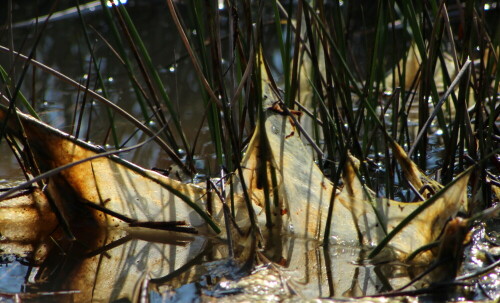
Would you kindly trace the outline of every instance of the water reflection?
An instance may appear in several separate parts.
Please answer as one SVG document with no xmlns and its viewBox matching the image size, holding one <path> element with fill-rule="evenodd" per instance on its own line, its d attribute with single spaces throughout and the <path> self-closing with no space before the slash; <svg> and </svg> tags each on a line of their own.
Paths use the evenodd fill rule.
<svg viewBox="0 0 500 303">
<path fill-rule="evenodd" d="M 132 227 L 103 229 L 82 220 L 73 221 L 72 231 L 77 240 L 70 240 L 67 234 L 57 226 L 56 218 L 43 202 L 43 197 L 36 190 L 9 200 L 1 209 L 0 232 L 2 236 L 2 259 L 17 265 L 8 273 L 9 277 L 15 277 L 4 291 L 37 300 L 68 302 L 135 301 L 144 292 L 150 297 L 174 298 L 194 287 L 198 297 L 227 297 L 235 300 L 262 299 L 271 296 L 282 299 L 300 296 L 304 298 L 365 296 L 395 289 L 409 282 L 421 269 L 390 263 L 383 263 L 378 265 L 364 264 L 365 251 L 358 246 L 350 245 L 334 245 L 326 250 L 315 241 L 283 236 L 270 238 L 266 249 L 260 250 L 247 241 L 238 241 L 242 246 L 237 249 L 235 259 L 229 258 L 227 246 L 223 241 L 195 235 Z M 40 202 L 38 206 L 28 207 L 29 195 L 36 196 Z M 261 264 L 249 276 L 247 264 Z M 25 260 L 25 266 L 12 262 L 15 258 Z"/>
<path fill-rule="evenodd" d="M 90 232 L 86 230 L 87 237 L 81 235 L 77 236 L 78 241 L 64 245 L 58 242 L 63 250 L 67 247 L 63 258 L 56 252 L 50 254 L 40 267 L 33 286 L 36 290 L 41 281 L 48 281 L 47 290 L 79 290 L 78 294 L 73 294 L 74 300 L 78 302 L 128 300 L 132 301 L 138 297 L 138 291 L 143 280 L 147 277 L 154 279 L 158 279 L 171 274 L 194 259 L 204 251 L 206 239 L 202 237 L 182 237 L 165 234 L 126 232 L 119 230 L 101 230 Z"/>
<path fill-rule="evenodd" d="M 180 119 L 189 142 L 195 139 L 205 108 L 199 95 L 199 86 L 188 61 L 184 59 L 177 61 L 185 50 L 178 38 L 177 31 L 168 18 L 167 8 L 153 9 L 151 5 L 139 5 L 139 3 L 128 3 L 129 12 L 158 70 L 162 81 L 169 96 L 180 113 Z M 91 89 L 97 89 L 97 73 L 93 65 L 88 63 L 91 57 L 76 8 L 71 12 L 64 10 L 49 23 L 36 49 L 36 59 L 86 86 L 87 80 Z M 140 107 L 126 71 L 120 61 L 110 49 L 107 43 L 116 46 L 101 9 L 88 10 L 89 5 L 100 1 L 95 1 L 82 7 L 83 17 L 101 76 L 105 79 L 105 88 L 110 100 L 140 120 L 147 120 Z M 56 127 L 65 131 L 71 130 L 74 123 L 75 110 L 80 108 L 84 93 L 75 89 L 52 77 L 48 77 L 46 72 L 36 69 L 24 80 L 21 90 L 32 103 L 36 111 L 40 113 L 43 120 Z M 33 23 L 31 12 L 38 11 L 45 14 L 45 7 L 36 10 L 32 3 L 22 9 L 14 10 L 13 19 L 14 48 L 22 53 L 29 53 L 40 26 L 28 25 Z M 91 101 L 87 99 L 86 114 L 92 112 L 92 124 L 87 121 L 81 124 L 80 135 L 83 139 L 88 135 L 95 143 L 103 146 L 112 140 L 107 141 L 110 124 L 107 110 L 100 105 L 90 107 Z M 169 167 L 171 163 L 166 155 L 158 152 L 158 147 L 149 146 L 125 156 L 136 163 L 146 167 Z M 114 121 L 118 130 L 119 143 L 125 143 L 137 129 L 116 115 Z M 1 53 L 0 64 L 8 71 L 12 65 L 11 56 Z M 9 45 L 6 35 L 0 35 L 0 44 Z M 11 153 L 2 153 L 0 161 L 6 162 Z M 21 70 L 21 62 L 16 62 L 15 77 Z M 200 148 L 209 137 L 203 136 L 198 140 Z M 136 134 L 128 144 L 132 144 L 142 139 Z M 209 148 L 203 156 L 208 157 L 213 151 Z M 110 41 L 103 41 L 98 35 L 106 37 Z M 179 5 L 180 11 L 184 10 L 183 6 Z"/>
<path fill-rule="evenodd" d="M 9 278 L 9 283 L 2 285 L 3 297 L 16 296 L 37 301 L 60 302 L 137 301 L 144 293 L 146 297 L 177 300 L 181 300 L 193 295 L 200 299 L 220 298 L 232 301 L 332 297 L 337 298 L 358 297 L 388 292 L 402 287 L 426 270 L 428 266 L 410 266 L 395 262 L 390 250 L 371 262 L 366 261 L 366 251 L 357 245 L 346 243 L 338 243 L 325 249 L 316 241 L 286 236 L 269 234 L 264 248 L 257 247 L 254 241 L 246 241 L 244 236 L 237 241 L 234 258 L 230 258 L 227 244 L 221 239 L 168 231 L 160 231 L 143 227 L 97 228 L 93 220 L 87 222 L 82 215 L 71 221 L 71 229 L 76 239 L 72 241 L 66 231 L 61 228 L 44 195 L 36 189 L 30 189 L 24 193 L 7 200 L 0 207 L 1 260 L 10 266 L 11 270 L 0 270 L 0 275 Z M 406 290 L 420 289 L 442 275 L 441 270 L 435 270 Z"/>
<path fill-rule="evenodd" d="M 1 246 L 9 248 L 10 256 L 26 255 L 28 274 L 20 276 L 27 278 L 18 285 L 9 287 L 6 291 L 17 293 L 21 290 L 20 297 L 30 296 L 43 299 L 42 293 L 51 293 L 47 300 L 51 302 L 57 301 L 66 302 L 95 302 L 120 300 L 133 301 L 138 298 L 140 286 L 145 278 L 169 281 L 164 277 L 174 277 L 178 270 L 186 267 L 202 255 L 206 248 L 207 239 L 202 237 L 173 235 L 163 232 L 110 230 L 87 227 L 73 230 L 77 238 L 76 241 L 69 241 L 62 231 L 58 230 L 24 243 L 5 243 Z M 174 286 L 179 287 L 181 283 L 190 281 L 176 280 Z M 17 276 L 16 272 L 10 272 L 11 277 Z M 33 247 L 29 250 L 25 250 L 28 244 Z M 42 255 L 38 252 L 43 248 L 45 253 Z M 1 225 L 2 232 L 6 225 Z"/>
</svg>

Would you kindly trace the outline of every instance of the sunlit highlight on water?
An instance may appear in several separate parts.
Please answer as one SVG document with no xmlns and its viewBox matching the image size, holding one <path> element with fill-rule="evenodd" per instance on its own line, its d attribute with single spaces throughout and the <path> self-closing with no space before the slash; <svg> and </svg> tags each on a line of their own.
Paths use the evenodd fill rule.
<svg viewBox="0 0 500 303">
<path fill-rule="evenodd" d="M 218 3 L 218 8 L 219 10 L 223 10 L 225 7 L 225 5 L 224 0 L 219 0 Z"/>
<path fill-rule="evenodd" d="M 110 0 L 112 1 L 107 1 L 106 4 L 108 7 L 112 7 L 114 5 L 112 4 L 118 5 L 122 5 L 127 3 L 129 1 L 127 0 Z"/>
<path fill-rule="evenodd" d="M 496 2 L 493 2 L 489 3 L 485 3 L 484 5 L 484 9 L 485 11 L 497 8 L 497 4 Z"/>
</svg>

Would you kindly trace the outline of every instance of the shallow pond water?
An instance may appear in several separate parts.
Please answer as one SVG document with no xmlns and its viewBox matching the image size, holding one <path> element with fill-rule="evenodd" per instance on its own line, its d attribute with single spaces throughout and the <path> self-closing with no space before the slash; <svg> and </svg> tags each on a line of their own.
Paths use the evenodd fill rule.
<svg viewBox="0 0 500 303">
<path fill-rule="evenodd" d="M 180 302 L 206 300 L 246 301 L 250 300 L 291 301 L 309 298 L 344 298 L 371 295 L 396 289 L 407 283 L 423 269 L 412 268 L 396 263 L 369 264 L 364 262 L 366 252 L 359 247 L 348 243 L 339 243 L 325 250 L 316 242 L 282 236 L 269 250 L 257 252 L 263 265 L 249 272 L 245 265 L 245 257 L 229 258 L 226 244 L 218 240 L 200 236 L 172 237 L 161 233 L 92 229 L 88 227 L 78 232 L 77 241 L 66 241 L 63 230 L 47 228 L 42 232 L 25 236 L 18 230 L 19 237 L 9 236 L 4 232 L 0 249 L 0 301 L 15 302 L 17 296 L 27 300 L 53 302 L 88 301 L 91 296 L 96 300 L 126 302 L 148 297 L 153 302 Z M 200 99 L 200 88 L 188 60 L 176 60 L 186 55 L 176 30 L 169 20 L 166 5 L 162 2 L 146 5 L 131 1 L 126 5 L 147 46 L 171 98 L 180 109 L 182 123 L 189 141 L 196 137 L 205 108 Z M 95 81 L 95 71 L 89 72 L 89 55 L 77 16 L 74 12 L 57 18 L 49 24 L 36 53 L 36 59 L 82 83 L 90 77 Z M 24 82 L 23 89 L 29 97 L 36 100 L 35 106 L 45 122 L 70 133 L 74 117 L 75 105 L 81 97 L 81 93 L 38 70 L 33 77 Z M 137 117 L 141 117 L 140 108 L 135 102 L 128 78 L 113 55 L 102 42 L 95 42 L 94 46 L 111 100 Z M 468 257 L 471 261 L 463 274 L 478 270 L 489 260 L 477 261 L 479 255 L 490 255 L 498 260 L 498 222 L 492 222 L 488 230 L 478 226 Z M 92 112 L 92 120 L 82 123 L 81 138 L 90 137 L 93 143 L 102 145 L 108 128 L 105 110 L 92 101 L 87 106 Z M 458 292 L 446 299 L 461 299 L 465 297 L 478 300 L 499 297 L 498 269 L 470 287 L 470 294 Z M 127 159 L 147 168 L 157 167 L 167 168 L 172 164 L 166 154 L 158 153 L 155 145 L 149 145 L 123 156 Z M 8 187 L 23 178 L 22 173 L 5 143 L 0 148 L 0 187 Z M 21 13 L 18 6 L 13 16 L 15 43 L 24 54 L 30 51 L 30 43 L 23 44 L 24 39 L 33 42 L 34 30 L 23 22 L 33 17 Z M 213 152 L 207 128 L 202 126 L 197 152 L 199 169 L 203 172 L 213 171 Z M 132 144 L 145 139 L 138 135 L 133 135 L 135 128 L 117 118 L 116 123 L 120 130 L 120 141 Z M 101 12 L 97 9 L 84 11 L 83 17 L 99 31 L 107 31 Z M 0 54 L 1 65 L 6 65 L 9 59 L 5 54 Z M 486 234 L 497 242 L 484 242 Z M 26 225 L 32 230 L 40 227 Z M 275 265 L 268 265 L 267 260 L 273 261 Z M 279 70 L 279 59 L 274 69 Z M 9 42 L 0 39 L 3 46 Z"/>
<path fill-rule="evenodd" d="M 131 1 L 126 5 L 147 47 L 169 96 L 179 111 L 184 130 L 189 142 L 193 141 L 200 127 L 204 111 L 198 84 L 175 28 L 169 19 L 166 4 L 158 2 L 154 4 L 142 5 L 138 2 Z M 89 68 L 90 53 L 86 44 L 78 14 L 74 11 L 54 18 L 48 25 L 36 51 L 37 60 L 79 82 L 85 84 L 90 75 L 91 80 L 90 87 L 94 87 L 97 75 L 93 67 Z M 24 81 L 22 90 L 28 99 L 33 100 L 34 107 L 44 121 L 66 132 L 71 132 L 76 108 L 80 108 L 83 93 L 39 69 Z M 110 100 L 140 120 L 143 118 L 129 79 L 120 62 L 106 44 L 98 40 L 96 33 L 88 29 L 94 51 Z M 29 53 L 36 34 L 34 27 L 29 21 L 34 22 L 32 13 L 36 11 L 36 4 L 23 4 L 15 2 L 13 16 L 14 47 L 25 54 Z M 106 108 L 94 101 L 85 105 L 87 114 L 92 111 L 91 121 L 85 120 L 81 123 L 80 138 L 90 138 L 94 144 L 102 145 L 109 129 Z M 151 144 L 123 156 L 133 162 L 148 168 L 156 167 L 167 168 L 172 164 L 165 153 L 157 153 L 157 147 Z M 116 115 L 115 122 L 118 130 L 119 142 L 133 144 L 145 139 L 140 135 L 134 135 L 136 128 Z M 97 4 L 93 10 L 82 11 L 86 23 L 105 35 L 110 33 L 101 10 Z M 202 128 L 200 134 L 201 141 L 196 152 L 203 162 L 205 158 L 210 159 L 213 149 L 208 142 L 208 128 Z M 8 175 L 14 178 L 13 172 L 17 167 L 10 153 L 2 152 L 0 175 Z M 3 66 L 10 66 L 10 56 L 2 52 L 0 62 Z M 41 5 L 40 11 L 47 13 L 50 7 Z M 5 35 L 1 41 L 2 45 L 9 45 Z M 16 74 L 22 62 L 18 62 Z M 2 151 L 8 148 L 2 144 Z"/>
<path fill-rule="evenodd" d="M 165 241 L 166 235 L 160 232 L 141 232 L 130 234 L 120 230 L 96 230 L 87 228 L 78 233 L 76 242 L 67 241 L 58 233 L 19 243 L 3 243 L 2 247 L 11 253 L 3 255 L 0 271 L 1 283 L 0 290 L 5 302 L 11 301 L 5 293 L 18 294 L 19 298 L 41 302 L 82 302 L 99 301 L 126 302 L 148 297 L 153 302 L 195 302 L 214 299 L 233 302 L 241 302 L 251 300 L 275 301 L 334 297 L 339 299 L 371 295 L 396 289 L 406 284 L 425 268 L 411 267 L 395 262 L 374 265 L 362 262 L 365 252 L 355 245 L 333 245 L 326 251 L 315 241 L 284 237 L 279 245 L 273 249 L 258 253 L 261 260 L 273 259 L 274 264 L 265 263 L 249 272 L 244 268 L 244 260 L 228 258 L 226 244 L 203 237 L 186 237 Z M 465 291 L 443 294 L 444 289 L 427 296 L 427 300 L 461 300 L 465 293 L 471 299 L 482 300 L 499 296 L 498 273 L 492 272 L 469 286 Z M 476 236 L 485 232 L 484 227 L 475 230 L 476 239 L 467 257 L 473 259 L 486 252 L 499 254 Z M 485 265 L 469 262 L 465 273 L 475 272 Z M 423 285 L 415 285 L 406 290 L 414 291 Z"/>
</svg>

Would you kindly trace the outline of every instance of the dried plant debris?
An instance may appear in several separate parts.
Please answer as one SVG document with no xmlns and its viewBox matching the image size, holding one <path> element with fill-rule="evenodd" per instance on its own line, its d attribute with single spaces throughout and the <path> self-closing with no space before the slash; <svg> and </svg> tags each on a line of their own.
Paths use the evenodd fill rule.
<svg viewBox="0 0 500 303">
<path fill-rule="evenodd" d="M 94 203 L 100 208 L 90 208 L 97 223 L 112 226 L 130 226 L 132 222 L 142 221 L 163 222 L 184 222 L 202 234 L 214 231 L 206 227 L 206 220 L 199 213 L 212 218 L 218 226 L 222 225 L 222 208 L 220 200 L 214 198 L 212 216 L 206 213 L 206 193 L 204 189 L 194 185 L 181 183 L 114 157 L 101 157 L 64 170 L 48 179 L 48 193 L 55 201 L 70 196 L 75 197 L 70 201 L 58 201 L 61 211 L 71 217 L 71 209 L 77 201 Z M 244 169 L 244 179 L 259 226 L 263 227 L 266 223 L 264 190 L 258 183 L 258 168 L 262 161 L 267 169 L 267 183 L 272 187 L 269 193 L 272 202 L 277 194 L 279 202 L 271 204 L 272 224 L 279 227 L 281 232 L 307 238 L 320 239 L 324 232 L 329 203 L 333 189 L 332 183 L 324 176 L 303 144 L 293 124 L 287 116 L 270 110 L 266 114 L 264 135 L 257 129 L 241 164 Z M 376 244 L 399 223 L 423 203 L 401 203 L 382 198 L 375 198 L 369 190 L 364 189 L 357 177 L 355 159 L 351 156 L 344 171 L 344 188 L 335 196 L 331 234 L 338 241 L 359 241 L 367 246 Z M 453 187 L 447 189 L 440 198 L 408 224 L 389 244 L 406 254 L 436 240 L 448 219 L 454 216 L 461 206 L 466 204 L 465 193 L 468 175 L 464 175 Z M 27 138 L 40 168 L 45 171 L 96 155 L 98 151 L 90 145 L 72 138 L 27 116 L 20 115 Z M 236 189 L 234 218 L 237 226 L 246 230 L 250 225 L 242 191 L 241 181 L 235 176 L 232 181 Z M 423 176 L 409 159 L 399 150 L 397 158 L 401 160 L 410 181 L 418 189 L 423 187 Z M 260 149 L 263 144 L 269 146 L 266 160 L 260 156 Z M 275 185 L 271 174 L 271 167 L 275 173 Z M 268 100 L 275 100 L 272 95 Z M 198 211 L 192 207 L 197 205 Z"/>
<path fill-rule="evenodd" d="M 89 256 L 83 261 L 85 265 L 74 269 L 72 276 L 77 277 L 64 289 L 83 289 L 85 285 L 103 285 L 122 284 L 124 289 L 136 289 L 143 279 L 145 269 L 153 280 L 171 274 L 203 252 L 205 245 L 204 235 L 226 238 L 226 234 L 219 232 L 224 225 L 223 200 L 215 194 L 209 202 L 206 189 L 196 185 L 181 183 L 113 156 L 98 156 L 103 152 L 94 146 L 76 139 L 24 114 L 18 113 L 28 143 L 42 174 L 77 161 L 81 163 L 47 176 L 43 181 L 48 185 L 44 192 L 36 191 L 46 201 L 53 201 L 53 207 L 68 223 L 71 230 L 89 220 L 100 225 L 119 229 L 94 238 L 92 248 L 98 252 L 106 251 L 108 258 Z M 397 252 L 394 256 L 402 261 L 411 253 L 437 240 L 448 222 L 466 203 L 466 188 L 469 174 L 463 174 L 454 184 L 441 190 L 435 200 L 412 203 L 404 203 L 376 197 L 357 177 L 357 160 L 351 155 L 345 167 L 343 177 L 345 186 L 338 192 L 333 193 L 333 184 L 320 170 L 302 141 L 293 120 L 285 113 L 276 110 L 276 96 L 269 88 L 266 92 L 267 101 L 263 127 L 256 129 L 242 160 L 243 180 L 236 173 L 228 179 L 235 191 L 222 199 L 234 202 L 234 213 L 230 229 L 241 263 L 253 256 L 244 247 L 253 247 L 251 222 L 244 191 L 246 187 L 252 211 L 263 243 L 276 234 L 319 240 L 324 236 L 330 200 L 335 195 L 330 236 L 339 244 L 377 245 L 396 228 L 400 229 L 387 244 Z M 408 179 L 418 191 L 431 182 L 425 177 L 398 146 L 394 146 L 394 152 Z M 151 247 L 145 244 L 139 255 L 122 258 L 130 250 L 128 237 L 151 239 L 157 243 L 161 237 L 164 247 Z M 411 262 L 428 263 L 440 256 L 439 250 L 432 249 L 416 254 Z M 97 287 L 91 295 L 96 299 L 112 296 L 110 287 Z M 18 200 L 11 198 L 1 202 L 1 212 L 9 212 Z M 10 134 L 19 135 L 17 122 L 10 118 L 8 125 Z M 31 222 L 45 222 L 53 213 L 49 215 L 40 213 Z M 111 282 L 105 273 L 113 272 L 123 273 L 123 268 L 128 268 L 127 274 L 119 274 Z M 183 271 L 186 277 L 195 277 L 192 271 Z M 176 261 L 162 267 L 158 265 L 172 259 Z M 5 109 L 1 108 L 0 121 L 5 119 Z M 403 226 L 402 222 L 411 215 L 415 217 Z M 113 248 L 116 241 L 120 242 L 120 248 Z M 40 199 L 32 199 L 33 203 L 39 203 Z M 163 234 L 159 235 L 157 229 L 162 229 Z"/>
</svg>

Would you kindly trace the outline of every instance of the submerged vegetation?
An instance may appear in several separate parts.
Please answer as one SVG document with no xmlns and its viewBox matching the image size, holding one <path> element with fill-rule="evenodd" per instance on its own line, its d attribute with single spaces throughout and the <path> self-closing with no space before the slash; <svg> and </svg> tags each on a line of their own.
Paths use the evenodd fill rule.
<svg viewBox="0 0 500 303">
<path fill-rule="evenodd" d="M 102 0 L 67 8 L 43 7 L 27 22 L 17 22 L 14 1 L 8 1 L 7 16 L 0 32 L 0 146 L 10 148 L 26 180 L 0 191 L 1 253 L 27 262 L 26 292 L 0 291 L 5 298 L 18 296 L 39 299 L 48 294 L 64 301 L 116 300 L 124 298 L 140 301 L 226 299 L 230 300 L 430 295 L 445 299 L 494 299 L 500 297 L 498 245 L 500 182 L 499 134 L 499 27 L 497 2 L 397 1 L 168 1 L 145 7 L 168 20 L 169 35 L 177 37 L 175 43 L 141 27 L 133 13 L 140 3 L 119 4 Z M 56 69 L 44 45 L 52 23 L 68 18 L 78 23 L 81 58 L 69 58 L 86 76 L 75 80 Z M 52 107 L 42 100 L 52 93 L 42 91 L 48 80 L 65 82 L 75 99 Z M 115 75 L 126 89 L 121 95 L 114 93 Z M 185 86 L 195 93 L 197 100 L 184 100 Z M 152 50 L 153 39 L 162 46 Z M 349 261 L 339 249 L 351 253 Z M 55 120 L 57 106 L 63 114 Z"/>
</svg>

